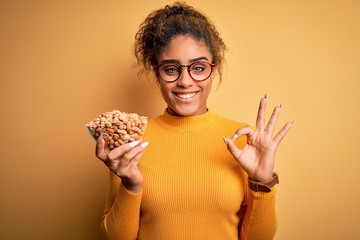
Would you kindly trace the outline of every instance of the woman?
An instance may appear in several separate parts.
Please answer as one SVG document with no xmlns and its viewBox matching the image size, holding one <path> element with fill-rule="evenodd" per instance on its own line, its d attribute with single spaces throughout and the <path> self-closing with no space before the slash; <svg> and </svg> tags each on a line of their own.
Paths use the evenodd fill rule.
<svg viewBox="0 0 360 240">
<path fill-rule="evenodd" d="M 226 47 L 215 28 L 203 14 L 186 4 L 177 2 L 151 13 L 142 24 L 136 36 L 135 55 L 145 70 L 154 71 L 163 97 L 168 106 L 162 115 L 150 120 L 142 144 L 138 141 L 123 145 L 108 152 L 104 150 L 104 141 L 100 136 L 96 148 L 96 155 L 110 168 L 110 184 L 101 228 L 106 239 L 155 239 L 159 240 L 180 239 L 272 239 L 276 231 L 275 201 L 277 177 L 273 170 L 276 150 L 280 142 L 293 124 L 288 122 L 273 138 L 274 129 L 282 105 L 275 108 L 267 126 L 264 121 L 265 117 L 266 96 L 261 99 L 255 129 L 243 124 L 219 116 L 207 108 L 207 101 L 216 72 L 221 76 L 221 68 Z"/>
</svg>

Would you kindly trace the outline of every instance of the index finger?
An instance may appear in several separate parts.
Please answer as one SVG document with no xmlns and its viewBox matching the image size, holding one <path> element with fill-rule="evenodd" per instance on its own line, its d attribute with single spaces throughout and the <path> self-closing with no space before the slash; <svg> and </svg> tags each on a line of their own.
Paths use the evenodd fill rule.
<svg viewBox="0 0 360 240">
<path fill-rule="evenodd" d="M 110 159 L 114 159 L 118 158 L 118 157 L 123 155 L 130 150 L 136 146 L 141 142 L 139 141 L 132 141 L 134 142 L 127 143 L 115 148 L 111 151 L 109 152 L 107 157 Z"/>
</svg>

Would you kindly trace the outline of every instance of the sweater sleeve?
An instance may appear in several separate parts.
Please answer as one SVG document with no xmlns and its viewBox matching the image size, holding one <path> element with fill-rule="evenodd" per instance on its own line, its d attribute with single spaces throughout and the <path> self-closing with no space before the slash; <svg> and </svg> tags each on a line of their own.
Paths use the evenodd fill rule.
<svg viewBox="0 0 360 240">
<path fill-rule="evenodd" d="M 244 203 L 241 207 L 240 214 L 243 216 L 239 216 L 241 220 L 239 228 L 239 239 L 244 240 L 270 240 L 274 239 L 277 227 L 277 218 L 275 209 L 276 193 L 276 189 L 277 188 L 273 187 L 271 192 L 267 193 L 263 192 L 255 192 L 249 189 Z"/>
<path fill-rule="evenodd" d="M 104 214 L 102 219 L 101 226 L 101 232 L 104 239 L 109 239 L 134 240 L 137 238 L 139 226 L 140 214 L 140 208 L 142 193 L 135 194 L 128 191 L 121 183 L 121 179 L 110 171 L 110 176 L 109 187 L 106 199 Z"/>
</svg>

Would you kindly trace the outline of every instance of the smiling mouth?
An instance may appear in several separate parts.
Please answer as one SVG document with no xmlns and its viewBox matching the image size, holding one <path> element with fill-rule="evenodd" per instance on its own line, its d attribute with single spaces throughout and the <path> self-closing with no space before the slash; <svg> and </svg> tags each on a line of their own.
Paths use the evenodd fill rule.
<svg viewBox="0 0 360 240">
<path fill-rule="evenodd" d="M 194 93 L 189 93 L 183 94 L 179 93 L 175 93 L 176 96 L 182 99 L 189 99 L 193 97 L 198 93 L 196 92 L 192 92 Z"/>
</svg>

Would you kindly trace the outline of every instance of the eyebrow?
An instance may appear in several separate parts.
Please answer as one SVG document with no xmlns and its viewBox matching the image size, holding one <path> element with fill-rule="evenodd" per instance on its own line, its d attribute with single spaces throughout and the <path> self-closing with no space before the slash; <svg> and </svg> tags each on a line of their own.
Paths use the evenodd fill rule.
<svg viewBox="0 0 360 240">
<path fill-rule="evenodd" d="M 158 64 L 169 63 L 175 63 L 180 64 L 180 62 L 178 60 L 174 59 L 166 59 L 162 61 Z M 197 57 L 199 58 L 195 58 L 188 61 L 191 63 L 198 61 L 203 60 L 209 61 L 208 58 L 204 57 Z"/>
</svg>

